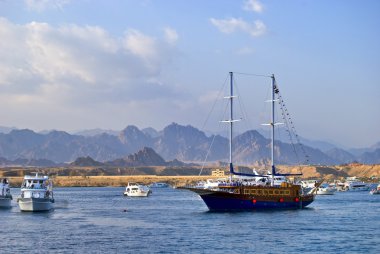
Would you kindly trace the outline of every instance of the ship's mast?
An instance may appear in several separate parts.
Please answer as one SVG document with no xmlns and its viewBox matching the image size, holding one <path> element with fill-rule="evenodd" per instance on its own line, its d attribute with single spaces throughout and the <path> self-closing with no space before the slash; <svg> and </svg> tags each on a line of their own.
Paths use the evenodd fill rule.
<svg viewBox="0 0 380 254">
<path fill-rule="evenodd" d="M 230 72 L 230 98 L 229 96 L 230 102 L 230 118 L 229 120 L 230 124 L 229 143 L 229 156 L 230 174 L 230 182 L 232 182 L 233 165 L 232 160 L 232 154 L 233 150 L 232 146 L 233 130 L 233 72 Z"/>
<path fill-rule="evenodd" d="M 271 130 L 271 171 L 272 177 L 271 182 L 271 186 L 274 186 L 274 179 L 276 171 L 275 169 L 274 160 L 274 145 L 275 119 L 275 114 L 274 110 L 275 104 L 275 78 L 273 73 L 271 77 L 272 81 L 272 85 L 271 90 L 272 90 L 271 103 L 271 124 L 270 122 Z"/>
</svg>

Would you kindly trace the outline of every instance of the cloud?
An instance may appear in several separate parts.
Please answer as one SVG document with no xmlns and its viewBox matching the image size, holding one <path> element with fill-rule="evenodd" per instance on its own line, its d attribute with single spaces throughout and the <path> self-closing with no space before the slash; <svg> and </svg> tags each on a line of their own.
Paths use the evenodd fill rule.
<svg viewBox="0 0 380 254">
<path fill-rule="evenodd" d="M 32 22 L 25 24 L 15 24 L 4 18 L 0 18 L 0 85 L 0 99 L 3 104 L 3 109 L 12 109 L 15 114 L 16 124 L 23 111 L 35 115 L 41 114 L 53 118 L 57 116 L 58 112 L 84 112 L 101 117 L 98 112 L 108 114 L 99 108 L 122 108 L 133 104 L 134 100 L 140 104 L 154 105 L 148 102 L 155 101 L 155 105 L 159 105 L 159 101 L 172 101 L 173 104 L 182 99 L 182 91 L 175 86 L 165 81 L 161 74 L 166 68 L 170 68 L 174 57 L 177 53 L 176 48 L 167 41 L 166 32 L 160 37 L 153 37 L 135 29 L 128 29 L 121 37 L 112 36 L 103 28 L 96 26 L 65 25 L 58 27 L 52 26 L 46 23 Z M 4 110 L 0 110 L 0 115 L 6 114 Z M 111 104 L 115 106 L 105 106 Z M 41 120 L 41 124 L 46 123 Z M 51 128 L 55 126 L 45 126 Z"/>
<path fill-rule="evenodd" d="M 42 12 L 49 9 L 58 9 L 62 11 L 63 10 L 63 6 L 69 4 L 71 0 L 24 0 L 25 3 L 28 9 L 32 11 Z"/>
<path fill-rule="evenodd" d="M 266 33 L 266 28 L 265 24 L 261 21 L 260 20 L 256 20 L 253 24 L 247 22 L 239 18 L 239 19 L 234 18 L 224 19 L 217 19 L 211 18 L 210 21 L 218 30 L 224 33 L 229 34 L 239 30 L 243 32 L 247 33 L 253 37 L 257 37 L 262 35 Z"/>
<path fill-rule="evenodd" d="M 244 10 L 259 13 L 263 12 L 264 7 L 263 6 L 258 0 L 248 0 L 244 2 L 243 8 Z"/>
<path fill-rule="evenodd" d="M 165 37 L 166 41 L 170 44 L 175 45 L 178 40 L 179 37 L 176 31 L 173 29 L 169 27 L 167 27 L 164 29 Z"/>
</svg>

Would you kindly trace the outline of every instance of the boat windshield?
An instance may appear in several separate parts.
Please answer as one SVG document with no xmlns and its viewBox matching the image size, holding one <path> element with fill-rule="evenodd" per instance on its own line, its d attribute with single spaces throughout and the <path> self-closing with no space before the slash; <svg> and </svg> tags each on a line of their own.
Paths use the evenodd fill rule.
<svg viewBox="0 0 380 254">
<path fill-rule="evenodd" d="M 25 179 L 22 184 L 22 188 L 27 188 L 38 189 L 42 188 L 42 189 L 46 188 L 47 184 L 46 186 L 46 181 L 42 180 L 37 180 Z"/>
</svg>

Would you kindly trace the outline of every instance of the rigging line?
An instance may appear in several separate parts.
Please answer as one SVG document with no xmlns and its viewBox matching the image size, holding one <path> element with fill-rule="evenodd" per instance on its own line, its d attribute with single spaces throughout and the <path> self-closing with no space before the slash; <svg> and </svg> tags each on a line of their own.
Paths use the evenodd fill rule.
<svg viewBox="0 0 380 254">
<path fill-rule="evenodd" d="M 211 115 L 211 114 L 213 111 L 218 100 L 220 99 L 222 91 L 223 91 L 227 83 L 228 78 L 229 76 L 227 75 L 222 85 L 221 90 L 220 88 L 217 96 L 216 99 L 215 99 L 212 107 L 208 114 L 204 123 L 201 129 L 203 132 L 204 130 L 204 129 Z"/>
<path fill-rule="evenodd" d="M 285 117 L 284 113 L 284 109 L 282 105 L 282 99 L 281 95 L 278 95 L 277 97 L 279 101 L 280 108 L 282 112 L 282 117 L 284 121 L 285 125 L 287 129 L 288 134 L 291 146 L 292 146 L 293 151 L 297 158 L 298 163 L 300 163 L 300 159 L 297 152 L 296 153 L 296 148 L 293 141 L 293 138 L 289 130 L 290 130 L 289 125 L 288 119 Z"/>
<path fill-rule="evenodd" d="M 201 176 L 203 170 L 207 160 L 210 152 L 211 150 L 211 148 L 214 142 L 216 135 L 213 135 L 213 138 L 211 143 L 207 152 L 204 160 L 200 171 L 199 176 Z"/>
<path fill-rule="evenodd" d="M 237 101 L 239 102 L 239 106 L 243 116 L 244 122 L 246 126 L 247 130 L 253 130 L 253 125 L 249 118 L 248 117 L 247 111 L 244 103 L 243 99 L 238 99 Z M 234 82 L 234 86 L 236 89 L 236 93 L 237 91 L 238 98 L 242 98 L 241 94 L 238 88 L 237 81 Z"/>
<path fill-rule="evenodd" d="M 288 131 L 291 143 L 294 147 L 293 149 L 296 155 L 299 162 L 300 164 L 300 159 L 297 152 L 296 151 L 292 136 L 296 139 L 297 143 L 298 144 L 305 158 L 305 162 L 309 162 L 309 157 L 306 152 L 304 148 L 304 147 L 300 141 L 299 137 L 294 126 L 293 120 L 291 118 L 286 107 L 281 94 L 278 88 L 277 82 L 276 81 L 277 97 L 279 100 L 280 108 L 282 109 L 283 113 L 283 117 L 287 124 Z"/>
<path fill-rule="evenodd" d="M 252 76 L 261 77 L 271 78 L 273 76 L 267 75 L 255 74 L 249 73 L 237 72 L 233 72 L 240 75 Z"/>
<path fill-rule="evenodd" d="M 289 122 L 288 120 L 284 115 L 283 113 L 283 119 L 285 123 L 287 130 L 289 136 L 290 144 L 292 148 L 298 162 L 300 165 L 300 159 L 298 154 L 296 150 L 295 144 L 294 144 L 292 135 L 290 131 L 289 132 L 290 127 L 289 129 Z M 283 112 L 284 110 L 281 104 L 280 103 L 280 108 Z"/>
<path fill-rule="evenodd" d="M 204 160 L 202 164 L 201 170 L 200 171 L 199 176 L 201 175 L 206 164 L 206 162 L 207 160 L 212 147 L 215 139 L 217 135 L 213 135 L 213 138 L 211 143 L 209 147 Z M 224 119 L 224 117 L 226 114 L 229 104 L 227 102 L 224 110 L 224 112 L 222 112 L 221 117 L 220 119 Z M 219 127 L 221 124 L 221 122 L 219 122 Z M 224 85 L 223 87 L 222 91 L 224 89 Z M 220 93 L 219 94 L 220 96 Z"/>
</svg>

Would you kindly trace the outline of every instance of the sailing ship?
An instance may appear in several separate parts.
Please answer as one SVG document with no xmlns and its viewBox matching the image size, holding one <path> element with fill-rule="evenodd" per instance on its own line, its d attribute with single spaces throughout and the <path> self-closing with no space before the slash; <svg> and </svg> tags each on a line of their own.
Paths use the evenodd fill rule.
<svg viewBox="0 0 380 254">
<path fill-rule="evenodd" d="M 210 211 L 237 211 L 267 209 L 298 209 L 306 207 L 314 201 L 315 195 L 315 191 L 321 183 L 316 184 L 315 189 L 308 193 L 303 193 L 301 185 L 289 183 L 284 181 L 279 185 L 274 184 L 276 177 L 284 177 L 293 175 L 302 175 L 301 173 L 297 174 L 281 174 L 276 171 L 276 167 L 274 163 L 274 139 L 275 125 L 279 124 L 275 122 L 274 106 L 275 102 L 275 93 L 279 92 L 278 88 L 276 85 L 274 74 L 270 76 L 272 80 L 271 91 L 271 123 L 265 125 L 271 126 L 271 172 L 268 185 L 246 185 L 239 181 L 233 180 L 233 176 L 238 176 L 259 177 L 255 174 L 248 174 L 234 171 L 232 152 L 233 150 L 232 142 L 233 132 L 233 123 L 237 121 L 233 116 L 233 101 L 234 97 L 233 90 L 233 72 L 230 72 L 230 95 L 224 98 L 229 99 L 230 113 L 229 120 L 221 121 L 229 123 L 229 163 L 230 177 L 228 182 L 211 189 L 188 187 L 181 187 L 197 193 L 204 201 Z M 269 177 L 268 175 L 261 175 L 261 177 Z"/>
</svg>

